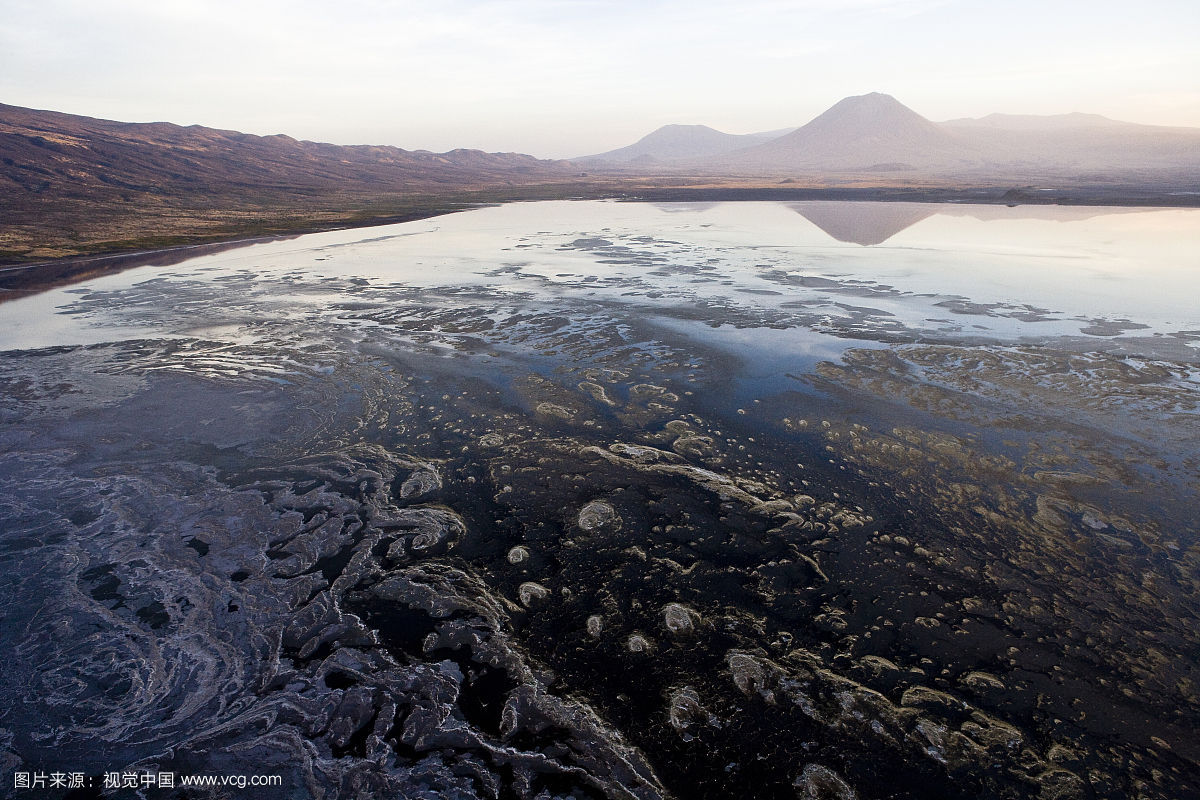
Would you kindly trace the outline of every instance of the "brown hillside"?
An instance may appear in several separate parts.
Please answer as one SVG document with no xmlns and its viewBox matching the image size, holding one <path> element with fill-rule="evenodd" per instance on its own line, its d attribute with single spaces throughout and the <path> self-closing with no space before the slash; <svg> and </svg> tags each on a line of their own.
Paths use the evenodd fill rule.
<svg viewBox="0 0 1200 800">
<path fill-rule="evenodd" d="M 102 250 L 121 249 L 135 243 L 151 247 L 186 240 L 284 232 L 343 221 L 351 224 L 376 218 L 404 217 L 412 212 L 414 200 L 454 192 L 504 188 L 559 181 L 569 174 L 568 165 L 518 154 L 457 150 L 441 154 L 386 146 L 342 146 L 297 140 L 284 135 L 258 136 L 211 128 L 160 123 L 134 124 L 0 105 L 0 261 L 35 260 Z"/>
</svg>

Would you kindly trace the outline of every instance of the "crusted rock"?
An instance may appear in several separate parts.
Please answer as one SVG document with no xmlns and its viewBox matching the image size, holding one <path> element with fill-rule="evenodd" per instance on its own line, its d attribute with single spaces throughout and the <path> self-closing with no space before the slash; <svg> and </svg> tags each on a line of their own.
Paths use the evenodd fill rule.
<svg viewBox="0 0 1200 800">
<path fill-rule="evenodd" d="M 686 743 L 692 741 L 697 734 L 697 729 L 703 726 L 717 724 L 717 720 L 703 705 L 696 690 L 689 686 L 675 688 L 670 694 L 668 706 L 668 721 Z"/>
<path fill-rule="evenodd" d="M 837 773 L 822 765 L 811 763 L 806 765 L 794 783 L 797 795 L 802 800 L 857 800 L 857 795 L 853 790 Z"/>
<path fill-rule="evenodd" d="M 536 582 L 523 582 L 518 589 L 518 597 L 522 605 L 528 608 L 535 606 L 545 600 L 549 595 L 549 590 L 541 584 Z"/>
<path fill-rule="evenodd" d="M 699 613 L 688 607 L 678 603 L 668 603 L 663 610 L 663 624 L 670 633 L 675 636 L 688 636 L 694 634 L 696 626 L 700 619 Z"/>
<path fill-rule="evenodd" d="M 579 512 L 577 522 L 580 528 L 587 532 L 591 532 L 608 527 L 615 527 L 619 525 L 619 518 L 612 506 L 603 501 L 596 500 L 588 503 Z"/>
</svg>

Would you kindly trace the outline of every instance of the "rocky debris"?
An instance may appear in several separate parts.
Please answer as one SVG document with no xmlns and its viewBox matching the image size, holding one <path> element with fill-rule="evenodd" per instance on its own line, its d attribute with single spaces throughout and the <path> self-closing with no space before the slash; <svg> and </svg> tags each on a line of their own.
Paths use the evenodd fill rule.
<svg viewBox="0 0 1200 800">
<path fill-rule="evenodd" d="M 577 519 L 577 524 L 583 531 L 591 533 L 606 528 L 614 528 L 619 526 L 620 520 L 616 512 L 610 504 L 597 500 L 587 504 L 580 509 Z"/>
<path fill-rule="evenodd" d="M 814 559 L 802 553 L 795 553 L 794 557 L 777 559 L 758 566 L 752 573 L 762 593 L 772 599 L 788 593 L 817 589 L 828 582 L 828 577 Z"/>
<path fill-rule="evenodd" d="M 776 676 L 783 673 L 778 666 L 748 653 L 733 651 L 726 655 L 726 663 L 734 684 L 741 693 L 747 695 L 757 694 L 770 703 L 775 702 L 775 696 L 771 687 Z"/>
<path fill-rule="evenodd" d="M 677 731 L 684 742 L 692 742 L 699 734 L 699 728 L 706 726 L 715 726 L 719 724 L 717 718 L 705 708 L 696 690 L 689 686 L 682 686 L 671 691 L 668 702 L 668 720 L 671 727 Z"/>
<path fill-rule="evenodd" d="M 610 407 L 615 406 L 618 404 L 608 397 L 604 387 L 597 383 L 590 381 L 581 381 L 577 385 L 580 390 L 591 397 L 597 402 Z"/>
<path fill-rule="evenodd" d="M 592 424 L 590 411 L 578 394 L 540 375 L 530 374 L 515 381 L 513 386 L 520 393 L 539 421 L 550 424 L 565 423 L 572 425 L 587 425 Z"/>
<path fill-rule="evenodd" d="M 412 473 L 401 485 L 400 496 L 404 499 L 412 499 L 440 489 L 442 485 L 441 479 L 436 469 L 431 465 L 423 465 Z"/>
<path fill-rule="evenodd" d="M 693 609 L 678 603 L 668 603 L 663 609 L 663 625 L 671 635 L 678 637 L 690 636 L 695 633 L 696 627 L 700 620 L 700 614 Z"/>
<path fill-rule="evenodd" d="M 609 451 L 616 455 L 640 464 L 650 464 L 658 462 L 674 463 L 680 460 L 678 455 L 652 447 L 643 445 L 637 445 L 621 442 L 616 442 L 608 446 Z"/>
<path fill-rule="evenodd" d="M 482 583 L 461 571 L 429 564 L 392 575 L 372 589 L 370 594 L 428 614 L 435 628 L 421 647 L 426 653 L 460 653 L 456 661 L 441 661 L 438 672 L 461 687 L 443 695 L 423 711 L 413 710 L 401 736 L 412 746 L 422 749 L 447 744 L 479 750 L 497 765 L 509 764 L 524 775 L 530 789 L 538 783 L 533 774 L 549 770 L 610 794 L 652 798 L 666 797 L 651 769 L 641 756 L 585 708 L 551 695 L 504 632 L 507 612 Z M 497 670 L 507 677 L 500 684 L 511 687 L 506 697 L 492 699 L 503 708 L 491 734 L 460 725 L 450 713 L 452 700 L 472 686 L 460 663 L 482 676 Z M 555 728 L 566 738 L 554 757 L 541 756 L 542 765 L 510 744 L 530 733 Z"/>
<path fill-rule="evenodd" d="M 832 770 L 820 764 L 811 763 L 806 765 L 794 783 L 798 797 L 802 800 L 858 800 L 858 796 L 846 782 Z"/>
<path fill-rule="evenodd" d="M 648 638 L 639 633 L 634 633 L 629 636 L 626 643 L 627 650 L 631 653 L 639 654 L 649 652 L 652 648 L 652 644 Z"/>
<path fill-rule="evenodd" d="M 467 531 L 466 523 L 454 512 L 449 509 L 440 507 L 418 507 L 379 512 L 373 519 L 373 527 L 385 532 L 395 532 L 396 537 L 389 546 L 387 553 L 388 559 L 399 560 L 408 557 L 422 557 L 443 554 L 454 548 Z"/>
<path fill-rule="evenodd" d="M 322 796 L 597 797 L 833 796 L 1060 797 L 1175 799 L 1197 774 L 1195 665 L 1176 656 L 1194 643 L 1197 550 L 1187 501 L 1149 509 L 1164 496 L 1196 493 L 1191 424 L 1192 372 L 1100 354 L 1069 358 L 1040 348 L 881 348 L 799 377 L 817 387 L 722 405 L 726 371 L 717 349 L 585 302 L 563 314 L 453 286 L 432 301 L 422 291 L 351 284 L 354 300 L 326 321 L 353 325 L 354 348 L 316 327 L 261 326 L 279 343 L 257 349 L 200 343 L 133 342 L 0 358 L 2 529 L 14 532 L 4 612 L 31 630 L 8 705 L 44 695 L 37 730 L 14 714 L 0 757 L 46 750 L 129 763 L 166 751 L 204 765 L 217 752 L 236 766 L 274 752 L 297 785 Z M 759 328 L 767 318 L 699 304 L 668 312 Z M 167 308 L 152 280 L 137 290 L 139 314 Z M 1094 407 L 1073 371 L 1094 371 L 1107 398 Z M 531 357 L 546 374 L 499 386 L 490 374 L 522 375 Z"/>
<path fill-rule="evenodd" d="M 518 589 L 518 596 L 521 604 L 527 608 L 531 608 L 545 601 L 549 595 L 549 590 L 544 586 L 536 582 L 523 582 Z"/>
<path fill-rule="evenodd" d="M 972 671 L 960 678 L 960 682 L 963 686 L 980 693 L 987 693 L 1001 691 L 1005 689 L 1005 683 L 999 678 L 990 674 L 978 671 Z"/>
<path fill-rule="evenodd" d="M 1050 765 L 1050 757 L 1033 751 L 1019 727 L 983 712 L 955 695 L 925 686 L 906 688 L 897 704 L 885 695 L 827 669 L 818 657 L 799 650 L 790 653 L 787 666 L 744 651 L 729 651 L 725 660 L 736 688 L 745 695 L 756 696 L 775 706 L 791 705 L 803 716 L 831 729 L 856 732 L 857 736 L 876 741 L 882 747 L 903 749 L 911 759 L 925 759 L 950 771 L 970 770 L 983 760 L 1001 766 L 1018 782 Z M 1066 769 L 1054 779 L 1065 786 L 1073 784 Z"/>
<path fill-rule="evenodd" d="M 575 413 L 570 409 L 560 404 L 549 402 L 541 402 L 536 407 L 536 412 L 541 415 L 568 421 L 575 419 Z"/>
</svg>

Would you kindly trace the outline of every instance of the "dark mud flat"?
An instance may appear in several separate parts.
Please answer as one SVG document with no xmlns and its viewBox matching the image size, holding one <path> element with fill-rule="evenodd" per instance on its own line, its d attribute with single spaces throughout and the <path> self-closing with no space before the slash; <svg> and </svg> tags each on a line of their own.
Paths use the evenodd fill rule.
<svg viewBox="0 0 1200 800">
<path fill-rule="evenodd" d="M 561 207 L 469 212 L 427 242 L 408 226 L 285 243 L 72 288 L 54 296 L 55 346 L 35 337 L 0 356 L 0 548 L 6 678 L 0 686 L 0 760 L 12 771 L 153 772 L 283 775 L 282 797 L 561 798 L 1183 798 L 1200 796 L 1199 696 L 1200 366 L 1189 330 L 1150 316 L 1094 318 L 1042 304 L 929 293 L 861 278 L 826 249 L 754 249 L 730 240 L 730 220 L 709 209 L 674 230 L 642 210 L 592 204 L 585 215 L 554 219 Z M 243 796 L 245 790 L 157 791 L 153 796 Z M 504 221 L 503 246 L 470 238 Z"/>
</svg>

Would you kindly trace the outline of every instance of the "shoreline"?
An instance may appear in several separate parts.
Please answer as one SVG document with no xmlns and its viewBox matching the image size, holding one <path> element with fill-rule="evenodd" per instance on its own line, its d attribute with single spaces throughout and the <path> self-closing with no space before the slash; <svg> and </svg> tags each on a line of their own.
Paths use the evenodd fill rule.
<svg viewBox="0 0 1200 800">
<path fill-rule="evenodd" d="M 382 226 L 420 220 L 507 203 L 558 200 L 611 200 L 621 202 L 803 202 L 815 201 L 895 203 L 899 202 L 956 205 L 1054 205 L 1079 207 L 1200 208 L 1200 193 L 1145 189 L 1138 193 L 1135 187 L 1085 187 L 1040 189 L 1031 187 L 846 187 L 710 185 L 602 187 L 584 184 L 573 195 L 563 196 L 561 185 L 553 187 L 560 191 L 535 192 L 486 201 L 431 202 L 427 208 L 360 220 L 331 220 L 329 224 L 303 224 L 285 233 L 251 236 L 234 234 L 228 237 L 183 237 L 185 242 L 165 247 L 118 247 L 107 251 L 29 262 L 0 260 L 0 303 L 142 266 L 168 266 L 198 256 L 255 244 L 292 239 L 308 234 Z"/>
<path fill-rule="evenodd" d="M 0 262 L 0 304 L 53 289 L 143 266 L 170 266 L 195 257 L 262 243 L 284 241 L 311 234 L 382 226 L 431 218 L 483 207 L 491 204 L 476 203 L 453 209 L 439 207 L 390 219 L 377 219 L 357 224 L 340 223 L 323 226 L 305 226 L 288 233 L 227 238 L 206 238 L 198 237 L 198 241 L 158 248 L 125 249 L 25 263 Z"/>
</svg>

